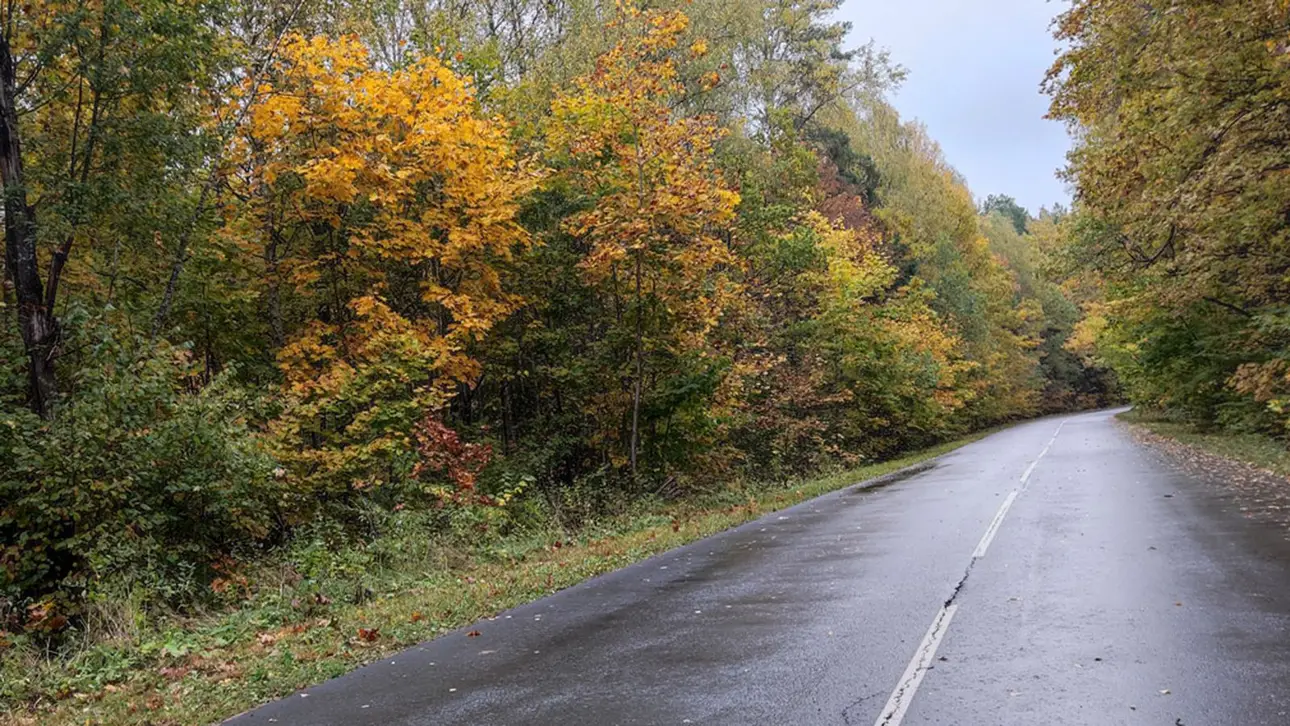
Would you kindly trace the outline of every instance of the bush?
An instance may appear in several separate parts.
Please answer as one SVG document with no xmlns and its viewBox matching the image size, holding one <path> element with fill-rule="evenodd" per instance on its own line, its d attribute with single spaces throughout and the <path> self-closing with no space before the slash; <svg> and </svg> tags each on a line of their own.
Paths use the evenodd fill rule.
<svg viewBox="0 0 1290 726">
<path fill-rule="evenodd" d="M 208 589 L 233 557 L 264 542 L 276 529 L 274 464 L 259 448 L 244 419 L 250 400 L 231 383 L 227 373 L 201 386 L 187 349 L 135 341 L 129 346 L 105 327 L 86 323 L 67 347 L 82 351 L 74 366 L 63 364 L 70 384 L 52 423 L 41 420 L 11 399 L 0 408 L 0 489 L 0 565 L 0 596 L 21 604 L 39 600 L 73 603 L 104 580 L 125 580 L 144 587 L 153 599 L 182 602 Z"/>
</svg>

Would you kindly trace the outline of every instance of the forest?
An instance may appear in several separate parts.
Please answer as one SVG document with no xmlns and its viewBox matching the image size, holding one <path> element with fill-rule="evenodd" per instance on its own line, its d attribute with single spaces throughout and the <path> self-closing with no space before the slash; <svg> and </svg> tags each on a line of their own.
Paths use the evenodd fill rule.
<svg viewBox="0 0 1290 726">
<path fill-rule="evenodd" d="M 1260 434 L 1284 440 L 1290 389 L 1290 297 L 1290 145 L 1286 121 L 1290 114 L 1290 13 L 1284 3 L 1124 2 L 1079 2 L 1055 24 L 1056 36 L 1068 47 L 1044 83 L 1053 100 L 1052 117 L 1066 121 L 1078 138 L 1065 175 L 1076 186 L 1076 202 L 1062 256 L 1096 294 L 1081 337 L 1096 349 L 1095 357 L 1116 369 L 1126 393 L 1137 404 L 1204 431 Z"/>
<path fill-rule="evenodd" d="M 138 633 L 144 622 L 177 622 L 273 595 L 297 610 L 371 601 L 374 565 L 409 541 L 491 543 L 530 531 L 574 537 L 605 517 L 650 503 L 678 502 L 878 462 L 1014 419 L 1118 403 L 1124 394 L 1216 424 L 1280 428 L 1286 392 L 1284 285 L 1286 81 L 1285 10 L 1272 4 L 1077 2 L 1056 28 L 1068 47 L 1048 81 L 1055 116 L 1081 129 L 1069 172 L 1077 201 L 1032 213 L 1002 193 L 976 199 L 922 126 L 901 118 L 888 99 L 906 71 L 876 43 L 852 47 L 835 0 L 619 0 L 4 0 L 0 60 L 0 181 L 4 188 L 5 268 L 0 327 L 0 658 L 37 652 L 53 662 Z M 100 664 L 94 681 L 41 692 L 11 679 L 0 689 L 11 709 L 113 683 Z"/>
</svg>

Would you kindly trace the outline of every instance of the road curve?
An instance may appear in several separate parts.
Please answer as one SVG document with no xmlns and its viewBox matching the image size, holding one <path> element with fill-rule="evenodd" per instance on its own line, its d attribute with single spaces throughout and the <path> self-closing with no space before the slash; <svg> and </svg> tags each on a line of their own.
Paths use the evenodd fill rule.
<svg viewBox="0 0 1290 726">
<path fill-rule="evenodd" d="M 1281 532 L 1248 520 L 1210 485 L 1163 466 L 1157 455 L 1139 447 L 1108 411 L 1035 421 L 1010 428 L 941 458 L 926 470 L 879 486 L 842 490 L 585 583 L 471 627 L 483 635 L 467 639 L 464 629 L 235 718 L 231 724 L 582 725 L 648 724 L 1079 725 L 1244 726 L 1290 724 L 1290 548 Z"/>
</svg>

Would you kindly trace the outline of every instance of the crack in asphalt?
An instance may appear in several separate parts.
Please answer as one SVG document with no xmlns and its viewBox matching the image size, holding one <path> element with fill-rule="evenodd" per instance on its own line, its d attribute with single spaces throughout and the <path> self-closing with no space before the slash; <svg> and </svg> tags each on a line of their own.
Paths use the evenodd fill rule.
<svg viewBox="0 0 1290 726">
<path fill-rule="evenodd" d="M 943 607 L 947 608 L 951 606 L 957 598 L 965 586 L 975 565 L 979 558 L 972 558 L 966 568 L 961 579 L 956 583 L 949 596 L 943 603 Z"/>
<path fill-rule="evenodd" d="M 882 694 L 885 691 L 878 691 L 860 697 L 853 701 L 842 710 L 841 714 L 843 722 L 846 726 L 850 726 L 854 723 L 851 718 L 851 710 L 859 706 L 864 702 Z"/>
<path fill-rule="evenodd" d="M 888 703 L 892 707 L 881 715 L 876 726 L 889 723 L 900 710 L 907 690 L 921 678 L 922 674 L 934 668 L 929 651 L 934 651 L 939 645 L 940 637 L 952 612 L 952 607 L 964 588 L 978 559 L 972 558 L 959 579 L 944 602 L 926 637 L 922 646 L 916 655 L 915 662 L 920 663 L 927 659 L 927 664 L 916 667 L 899 683 Z"/>
<path fill-rule="evenodd" d="M 917 669 L 906 678 L 901 681 L 889 702 L 892 708 L 880 717 L 879 724 L 888 724 L 898 711 L 905 697 L 905 693 L 919 677 L 921 672 L 930 668 L 925 666 Z M 948 611 L 942 608 L 930 632 L 939 634 L 943 628 Z M 936 645 L 937 640 L 931 637 L 919 652 L 919 661 L 921 661 L 924 653 Z"/>
</svg>

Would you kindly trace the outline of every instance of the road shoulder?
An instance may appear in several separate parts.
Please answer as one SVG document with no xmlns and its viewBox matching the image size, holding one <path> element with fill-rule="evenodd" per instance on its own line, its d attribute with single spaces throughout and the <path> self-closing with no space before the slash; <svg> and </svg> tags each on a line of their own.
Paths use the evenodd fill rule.
<svg viewBox="0 0 1290 726">
<path fill-rule="evenodd" d="M 1290 454 L 1283 445 L 1270 438 L 1248 435 L 1208 434 L 1198 433 L 1180 424 L 1151 420 L 1139 416 L 1121 414 L 1116 422 L 1166 466 L 1201 482 L 1215 494 L 1230 501 L 1243 517 L 1281 531 L 1283 537 L 1290 542 Z"/>
</svg>

